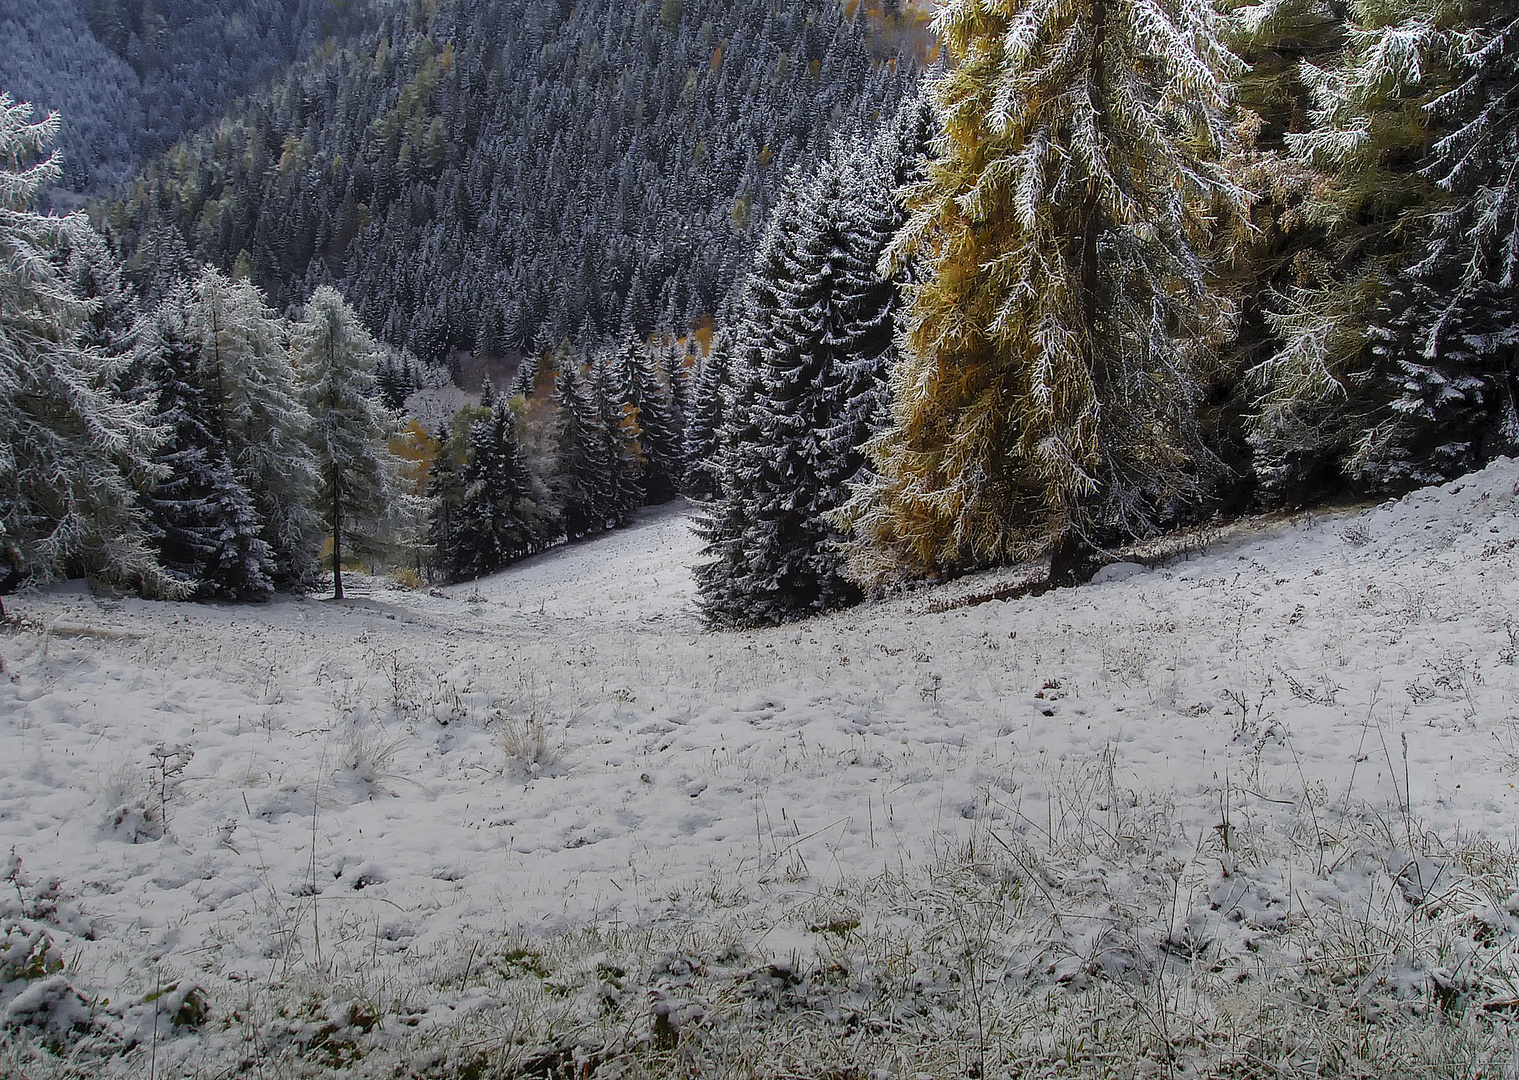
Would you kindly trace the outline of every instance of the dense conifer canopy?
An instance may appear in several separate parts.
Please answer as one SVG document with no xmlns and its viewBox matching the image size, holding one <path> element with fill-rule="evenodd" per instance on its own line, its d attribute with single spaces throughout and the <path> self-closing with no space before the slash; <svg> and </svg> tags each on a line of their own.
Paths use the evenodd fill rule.
<svg viewBox="0 0 1519 1080">
<path fill-rule="evenodd" d="M 241 264 L 278 307 L 297 304 L 319 284 L 338 284 L 379 338 L 437 362 L 461 348 L 510 358 L 570 338 L 585 351 L 625 330 L 641 340 L 663 329 L 684 335 L 694 316 L 714 312 L 741 272 L 785 169 L 818 151 L 832 132 L 873 122 L 913 81 L 910 59 L 897 70 L 871 56 L 862 29 L 834 0 L 687 0 L 672 22 L 650 1 L 596 0 L 571 6 L 540 0 L 485 4 L 445 0 L 433 5 L 398 5 L 373 34 L 302 66 L 225 120 L 176 146 L 121 195 L 109 218 L 134 256 L 166 232 L 226 272 Z"/>
<path fill-rule="evenodd" d="M 1042 555 L 1063 581 L 1112 544 L 1247 499 L 1308 501 L 1334 489 L 1392 490 L 1452 476 L 1519 447 L 1519 200 L 1515 179 L 1519 22 L 1501 0 L 1261 0 L 1220 10 L 1207 0 L 946 0 L 933 24 L 945 51 L 926 95 L 917 93 L 914 57 L 884 53 L 875 30 L 909 20 L 900 5 L 697 0 L 374 4 L 327 21 L 305 0 L 256 3 L 246 24 L 211 27 L 223 3 L 20 0 L 26 45 L 0 59 L 0 90 L 46 71 L 71 26 L 96 69 L 57 80 L 59 100 L 82 103 L 69 185 L 97 183 L 217 107 L 184 95 L 218 71 L 212 52 L 246 47 L 247 69 L 276 76 L 211 126 L 190 134 L 97 209 L 106 233 L 42 210 L 59 193 L 58 124 L 0 95 L 0 524 L 35 575 L 89 572 L 155 590 L 247 599 L 313 584 L 319 555 L 413 547 L 417 567 L 456 581 L 630 522 L 641 507 L 686 494 L 704 502 L 699 599 L 714 626 L 780 622 L 851 602 L 872 584 Z M 409 460 L 408 487 L 431 498 L 425 548 L 396 472 L 398 452 Z M 100 111 L 114 109 L 131 138 L 112 138 Z M 408 405 L 421 416 L 385 449 Z"/>
<path fill-rule="evenodd" d="M 1229 147 L 1227 78 L 1241 66 L 1220 41 L 1219 19 L 1205 0 L 1083 0 L 1077 3 L 951 1 L 936 17 L 952 66 L 931 91 L 945 129 L 926 180 L 911 190 L 912 217 L 896 239 L 895 261 L 922 260 L 925 278 L 911 289 L 904 358 L 894 375 L 893 427 L 871 447 L 878 477 L 846 515 L 856 530 L 856 573 L 873 581 L 903 565 L 922 574 L 1054 550 L 1057 556 L 1156 527 L 1177 500 L 1193 496 L 1211 459 L 1196 424 L 1201 385 L 1230 326 L 1231 306 L 1209 283 L 1207 258 L 1247 200 L 1220 165 Z"/>
<path fill-rule="evenodd" d="M 128 359 L 92 339 L 91 318 L 102 311 L 102 302 L 79 295 L 65 270 L 68 252 L 90 249 L 89 225 L 81 215 L 64 218 L 40 214 L 34 208 L 41 192 L 59 176 L 58 156 L 48 150 L 59 129 L 56 116 L 34 121 L 32 108 L 0 90 L 0 520 L 6 540 L 18 546 L 24 564 L 38 577 L 57 572 L 92 572 L 174 593 L 180 585 L 162 571 L 148 544 L 131 477 L 152 475 L 151 454 L 162 438 L 147 401 L 129 399 L 115 391 Z"/>
</svg>

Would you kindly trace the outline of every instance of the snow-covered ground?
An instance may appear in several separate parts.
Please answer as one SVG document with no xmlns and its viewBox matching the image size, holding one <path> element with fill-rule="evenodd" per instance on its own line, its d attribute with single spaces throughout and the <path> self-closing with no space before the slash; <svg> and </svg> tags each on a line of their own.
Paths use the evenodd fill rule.
<svg viewBox="0 0 1519 1080">
<path fill-rule="evenodd" d="M 261 1075 L 330 1066 L 402 1075 L 517 1046 L 517 1074 L 553 1072 L 550 1050 L 576 1054 L 582 1075 L 627 1053 L 707 1055 L 688 1067 L 717 1073 L 713 1035 L 805 1015 L 883 1075 L 1008 1070 L 1031 1055 L 1106 1046 L 1094 1016 L 1133 1016 L 1136 1062 L 1255 1060 L 1302 1061 L 1326 1036 L 1285 1039 L 1266 996 L 1244 1007 L 1245 987 L 1317 986 L 1313 1008 L 1374 1026 L 1388 1010 L 1481 1018 L 1472 1054 L 1501 1062 L 1519 1003 L 1519 496 L 1519 465 L 1504 460 L 1464 480 L 1367 510 L 1278 520 L 1207 537 L 1153 566 L 1110 566 L 1091 586 L 1020 599 L 988 599 L 1028 569 L 983 574 L 797 625 L 750 633 L 706 633 L 694 614 L 688 508 L 649 512 L 634 529 L 536 558 L 481 582 L 418 593 L 363 580 L 345 603 L 297 598 L 255 607 L 102 599 L 75 584 L 9 600 L 20 621 L 0 638 L 0 854 L 13 853 L 1 895 L 0 1012 L 14 1069 L 45 1040 L 77 1052 L 79 1075 Z"/>
</svg>

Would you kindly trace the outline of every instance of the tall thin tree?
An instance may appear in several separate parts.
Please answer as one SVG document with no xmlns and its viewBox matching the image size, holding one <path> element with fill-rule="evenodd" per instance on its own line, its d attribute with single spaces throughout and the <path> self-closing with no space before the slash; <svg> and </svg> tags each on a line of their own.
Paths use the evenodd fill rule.
<svg viewBox="0 0 1519 1080">
<path fill-rule="evenodd" d="M 386 441 L 397 425 L 397 418 L 378 401 L 375 372 L 383 351 L 339 293 L 327 286 L 315 290 L 295 331 L 295 362 L 302 379 L 306 407 L 312 417 L 310 439 L 322 481 L 320 492 L 322 511 L 331 539 L 334 599 L 343 600 L 342 562 L 346 539 L 351 550 L 361 550 L 365 541 L 374 542 L 373 531 L 401 499 L 397 460 L 387 450 Z"/>
</svg>

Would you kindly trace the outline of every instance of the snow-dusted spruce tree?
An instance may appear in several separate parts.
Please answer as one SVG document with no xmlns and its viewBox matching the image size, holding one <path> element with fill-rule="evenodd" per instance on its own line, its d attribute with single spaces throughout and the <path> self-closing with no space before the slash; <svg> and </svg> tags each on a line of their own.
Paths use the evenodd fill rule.
<svg viewBox="0 0 1519 1080">
<path fill-rule="evenodd" d="M 640 478 L 639 447 L 630 429 L 625 404 L 627 396 L 620 374 L 615 353 L 601 357 L 590 365 L 588 392 L 596 407 L 601 444 L 598 456 L 600 479 L 595 500 L 608 529 L 621 528 L 631 523 L 637 510 L 644 502 L 644 491 Z"/>
<path fill-rule="evenodd" d="M 844 319 L 826 338 L 842 368 L 838 428 L 829 434 L 836 446 L 847 447 L 854 483 L 863 483 L 864 444 L 890 425 L 890 372 L 897 362 L 896 340 L 904 291 L 914 278 L 912 260 L 886 261 L 887 250 L 907 218 L 899 194 L 907 185 L 923 180 L 922 168 L 938 123 L 926 94 L 907 101 L 894 119 L 872 142 L 834 150 L 840 186 L 837 208 L 839 237 L 847 257 L 838 261 L 832 304 Z"/>
<path fill-rule="evenodd" d="M 440 450 L 434 461 L 427 492 L 431 504 L 427 526 L 427 540 L 433 551 L 432 566 L 447 580 L 455 580 L 456 560 L 454 556 L 455 529 L 460 520 L 460 511 L 464 498 L 463 468 L 467 458 L 470 432 L 474 423 L 489 418 L 492 406 L 488 379 L 483 389 L 481 405 L 465 404 L 454 416 L 448 430 L 439 433 Z"/>
<path fill-rule="evenodd" d="M 843 413 L 850 432 L 833 432 L 833 441 L 855 448 L 887 421 L 885 376 L 895 356 L 894 337 L 903 273 L 887 279 L 876 266 L 904 216 L 896 192 L 914 178 L 938 123 L 927 98 L 921 95 L 907 103 L 873 143 L 836 145 L 828 168 L 838 173 L 842 186 L 839 202 L 829 210 L 849 251 L 838 267 L 849 271 L 835 283 L 834 308 L 851 314 L 833 343 L 837 355 L 851 357 L 850 386 L 843 394 L 853 402 Z M 721 495 L 719 450 L 727 402 L 735 390 L 731 373 L 740 340 L 747 346 L 739 367 L 746 370 L 762 353 L 756 346 L 768 335 L 778 299 L 769 283 L 788 281 L 782 260 L 788 256 L 781 241 L 800 229 L 796 199 L 787 199 L 774 217 L 737 309 L 745 314 L 739 319 L 728 313 L 696 375 L 685 431 L 685 489 L 692 497 L 708 500 Z M 749 444 L 729 431 L 737 448 Z M 793 177 L 790 186 L 793 192 L 805 181 Z"/>
<path fill-rule="evenodd" d="M 1428 104 L 1428 111 L 1449 133 L 1434 144 L 1434 159 L 1425 171 L 1450 198 L 1421 225 L 1425 234 L 1421 260 L 1396 279 L 1371 335 L 1377 388 L 1386 395 L 1349 457 L 1348 472 L 1367 486 L 1401 488 L 1453 478 L 1519 446 L 1519 170 L 1519 17 L 1509 3 L 1465 6 L 1472 24 L 1452 27 L 1445 53 L 1453 58 L 1455 86 Z"/>
<path fill-rule="evenodd" d="M 161 474 L 144 495 L 152 538 L 165 565 L 192 582 L 198 595 L 262 601 L 273 592 L 274 554 L 262 537 L 262 525 L 247 490 L 233 470 L 224 441 L 216 429 L 215 410 L 203 376 L 201 341 L 188 320 L 189 299 L 183 286 L 167 295 L 144 321 L 137 334 L 136 364 L 143 385 L 152 396 L 155 421 L 166 434 L 154 457 Z"/>
<path fill-rule="evenodd" d="M 66 275 L 76 296 L 90 303 L 90 310 L 81 339 L 82 344 L 119 357 L 130 350 L 132 331 L 138 315 L 136 296 L 123 280 L 120 265 L 105 239 L 92 229 L 71 231 L 64 234 L 60 251 Z"/>
<path fill-rule="evenodd" d="M 892 344 L 894 289 L 876 273 L 895 213 L 893 189 L 884 177 L 892 171 L 874 148 L 840 143 L 812 178 L 793 191 L 794 210 L 777 215 L 754 273 L 768 276 L 748 289 L 760 301 L 739 333 L 752 343 L 741 403 L 722 432 L 723 492 L 707 519 L 709 550 L 718 560 L 701 568 L 698 576 L 704 613 L 714 624 L 733 625 L 781 622 L 845 605 L 859 598 L 859 587 L 843 578 L 842 536 L 828 516 L 843 504 L 864 463 L 862 446 L 885 423 L 885 371 Z"/>
<path fill-rule="evenodd" d="M 506 397 L 520 396 L 527 398 L 533 397 L 538 381 L 539 358 L 537 353 L 529 351 L 522 358 L 506 390 Z"/>
<path fill-rule="evenodd" d="M 724 415 L 724 397 L 728 388 L 730 358 L 733 348 L 732 329 L 724 327 L 715 332 L 708 354 L 701 359 L 691 392 L 691 400 L 687 410 L 682 447 L 682 489 L 689 497 L 704 501 L 713 498 L 720 490 L 715 474 L 715 460 L 718 448 L 718 435 Z"/>
<path fill-rule="evenodd" d="M 317 509 L 320 478 L 308 436 L 312 421 L 302 398 L 290 354 L 288 324 L 270 309 L 258 288 L 245 280 L 234 280 L 207 266 L 191 286 L 190 324 L 201 341 L 203 376 L 216 412 L 214 421 L 237 476 L 251 496 L 264 529 L 262 536 L 274 552 L 277 587 L 303 587 L 314 578 L 323 529 Z"/>
<path fill-rule="evenodd" d="M 127 399 L 116 390 L 128 360 L 88 343 L 98 302 L 80 298 L 60 264 L 59 251 L 89 249 L 88 224 L 82 216 L 59 218 L 34 211 L 37 195 L 59 177 L 58 157 L 46 151 L 59 130 L 56 115 L 33 123 L 31 106 L 0 92 L 0 524 L 0 530 L 30 572 L 42 578 L 55 573 L 93 573 L 167 594 L 179 594 L 183 585 L 160 567 L 144 532 L 144 516 L 129 478 L 151 475 L 150 456 L 162 433 L 152 424 L 150 403 Z"/>
<path fill-rule="evenodd" d="M 488 417 L 474 422 L 469 429 L 467 450 L 460 476 L 463 496 L 454 511 L 450 530 L 437 555 L 445 573 L 451 581 L 468 580 L 489 574 L 540 549 L 557 530 L 547 491 L 528 468 L 516 430 L 517 420 L 508 402 L 495 403 Z"/>
<path fill-rule="evenodd" d="M 926 574 L 1047 552 L 1053 581 L 1073 580 L 1091 548 L 1154 528 L 1198 489 L 1213 460 L 1199 437 L 1196 408 L 1218 344 L 1230 332 L 1231 306 L 1209 283 L 1207 255 L 1248 201 L 1217 164 L 1229 139 L 1226 81 L 1239 64 L 1220 41 L 1219 18 L 1208 0 L 948 0 L 934 20 L 952 67 L 931 90 L 945 131 L 925 181 L 910 193 L 911 217 L 893 245 L 894 260 L 920 259 L 927 278 L 912 290 L 902 360 L 893 376 L 893 427 L 871 444 L 877 479 L 860 492 L 848 516 L 855 530 L 852 572 L 868 582 L 899 571 Z"/>
<path fill-rule="evenodd" d="M 399 420 L 378 400 L 375 373 L 383 351 L 338 291 L 323 285 L 310 296 L 301 319 L 294 327 L 294 363 L 302 381 L 305 405 L 311 417 L 310 437 L 320 478 L 319 505 L 330 537 L 335 599 L 344 599 L 341 566 L 344 553 L 372 551 L 383 547 L 382 529 L 393 527 L 406 513 L 398 472 L 399 463 L 386 445 Z"/>
<path fill-rule="evenodd" d="M 728 382 L 721 395 L 721 420 L 714 438 L 715 447 L 705 466 L 716 495 L 692 526 L 703 543 L 702 555 L 710 560 L 693 567 L 701 607 L 708 621 L 717 624 L 740 622 L 750 606 L 752 591 L 747 568 L 750 518 L 744 494 L 758 483 L 763 450 L 771 445 L 756 405 L 764 386 L 764 354 L 773 342 L 775 313 L 780 310 L 780 292 L 789 281 L 793 269 L 786 249 L 803 226 L 799 194 L 809 179 L 798 172 L 787 179 L 783 196 L 774 208 L 733 310 L 742 314 L 731 332 L 732 351 L 724 340 L 714 342 L 714 355 L 722 360 Z"/>
<path fill-rule="evenodd" d="M 638 478 L 645 506 L 666 503 L 677 494 L 680 469 L 680 430 L 675 421 L 667 392 L 656 375 L 647 348 L 635 337 L 625 335 L 615 354 L 615 385 L 620 390 L 623 407 L 623 431 L 634 449 Z"/>
<path fill-rule="evenodd" d="M 1298 501 L 1345 481 L 1348 463 L 1391 392 L 1377 371 L 1388 357 L 1373 348 L 1389 286 L 1416 260 L 1419 221 L 1437 191 L 1424 170 L 1439 129 L 1427 106 L 1446 82 L 1451 28 L 1460 4 L 1446 0 L 1361 0 L 1348 6 L 1344 23 L 1309 23 L 1312 35 L 1344 44 L 1326 57 L 1314 50 L 1295 69 L 1309 103 L 1308 130 L 1286 134 L 1285 175 L 1307 178 L 1306 197 L 1289 209 L 1296 232 L 1313 236 L 1315 241 L 1290 253 L 1291 278 L 1266 291 L 1260 300 L 1275 338 L 1249 374 L 1254 396 L 1249 432 L 1255 472 L 1267 494 Z M 1282 33 L 1277 24 L 1298 25 L 1306 16 L 1298 0 L 1267 0 L 1245 14 L 1258 33 Z"/>
<path fill-rule="evenodd" d="M 590 396 L 578 357 L 567 355 L 561 358 L 555 380 L 553 399 L 556 408 L 553 439 L 554 458 L 553 471 L 549 483 L 566 538 L 573 541 L 600 533 L 607 528 L 607 516 L 603 508 L 605 479 L 604 440 L 596 404 Z"/>
<path fill-rule="evenodd" d="M 731 384 L 723 393 L 722 420 L 716 436 L 716 454 L 707 465 L 717 494 L 704 508 L 691 527 L 703 543 L 702 554 L 708 561 L 693 566 L 700 605 L 707 620 L 714 625 L 737 625 L 751 606 L 752 590 L 747 571 L 750 516 L 739 494 L 754 484 L 757 454 L 750 449 L 765 446 L 763 428 L 756 422 L 755 403 L 763 384 L 757 369 L 751 365 L 750 350 L 736 351 L 729 361 Z M 746 322 L 738 331 L 743 334 L 750 329 Z"/>
<path fill-rule="evenodd" d="M 753 583 L 742 613 L 733 613 L 737 622 L 780 622 L 844 606 L 859 599 L 858 587 L 844 579 L 840 535 L 825 516 L 846 501 L 848 485 L 864 463 L 860 446 L 875 430 L 882 385 L 877 366 L 889 343 L 889 314 L 878 305 L 865 306 L 876 285 L 875 264 L 852 231 L 855 198 L 862 193 L 848 164 L 836 153 L 802 195 L 802 229 L 787 248 L 792 270 L 779 287 L 771 339 L 762 359 L 761 378 L 751 416 L 766 435 L 752 486 L 739 494 L 748 513 L 749 559 L 746 569 Z"/>
<path fill-rule="evenodd" d="M 659 375 L 668 393 L 669 413 L 674 433 L 674 471 L 677 490 L 683 489 L 684 473 L 684 436 L 691 407 L 693 386 L 699 361 L 699 351 L 694 339 L 688 339 L 684 342 L 676 341 L 663 350 L 660 357 Z"/>
</svg>

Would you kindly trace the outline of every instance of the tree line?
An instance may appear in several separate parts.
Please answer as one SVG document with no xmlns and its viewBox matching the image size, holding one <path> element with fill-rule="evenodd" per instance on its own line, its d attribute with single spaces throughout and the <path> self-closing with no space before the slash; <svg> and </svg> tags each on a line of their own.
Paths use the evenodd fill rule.
<svg viewBox="0 0 1519 1080">
<path fill-rule="evenodd" d="M 629 329 L 641 336 L 684 328 L 715 309 L 739 277 L 783 177 L 836 131 L 873 126 L 915 80 L 915 62 L 894 63 L 872 52 L 867 6 L 828 0 L 638 0 L 438 2 L 390 7 L 377 28 L 306 62 L 220 120 L 179 142 L 114 193 L 100 212 L 132 273 L 175 257 L 247 276 L 281 309 L 326 283 L 342 290 L 381 339 L 436 364 L 466 352 L 514 361 L 571 339 L 585 352 Z"/>
<path fill-rule="evenodd" d="M 1077 582 L 1118 545 L 1184 520 L 1264 502 L 1306 503 L 1336 493 L 1393 491 L 1454 476 L 1513 449 L 1519 434 L 1514 375 L 1519 224 L 1514 174 L 1519 23 L 1505 4 L 1398 0 L 1333 9 L 1301 0 L 1274 0 L 1225 11 L 1203 0 L 950 0 L 934 20 L 946 59 L 921 96 L 909 95 L 771 177 L 745 271 L 717 296 L 712 324 L 672 307 L 649 325 L 614 281 L 589 308 L 538 324 L 511 385 L 462 411 L 444 432 L 415 432 L 431 501 L 424 537 L 443 576 L 466 580 L 551 545 L 625 525 L 638 507 L 684 494 L 707 502 L 698 524 L 706 554 L 696 570 L 703 613 L 719 627 L 775 623 L 844 605 L 881 586 L 1019 559 L 1048 558 L 1051 584 Z M 690 17 L 670 4 L 626 17 L 636 40 L 653 41 Z M 425 375 L 411 359 L 378 363 L 378 395 L 396 400 Z M 85 326 L 111 306 L 55 298 L 31 306 Z M 457 259 L 472 246 L 452 239 L 435 247 Z M 525 294 L 502 288 L 492 302 L 515 303 Z M 157 250 L 184 255 L 182 236 Z"/>
<path fill-rule="evenodd" d="M 499 398 L 488 381 L 478 405 L 467 405 L 438 433 L 404 421 L 395 407 L 420 385 L 437 382 L 433 369 L 378 342 L 338 291 L 319 286 L 291 316 L 277 313 L 257 285 L 207 265 L 134 290 L 109 246 L 82 215 L 60 217 L 36 211 L 38 196 L 58 175 L 58 154 L 47 152 L 59 119 L 32 120 L 33 108 L 0 94 L 0 322 L 0 534 L 11 588 L 24 577 L 91 575 L 153 596 L 257 600 L 314 586 L 321 563 L 332 567 L 334 595 L 341 600 L 344 556 L 416 557 L 419 568 L 453 582 L 475 578 L 562 541 L 583 539 L 628 524 L 639 507 L 668 501 L 688 488 L 686 417 L 697 347 L 691 338 L 656 350 L 633 334 L 585 356 L 566 340 L 555 350 L 527 358 Z"/>
<path fill-rule="evenodd" d="M 377 397 L 375 373 L 385 353 L 338 292 L 318 288 L 293 319 L 275 313 L 257 288 L 211 268 L 161 284 L 159 300 L 145 306 L 124 282 L 115 255 L 82 215 L 60 217 L 36 212 L 38 195 L 59 176 L 58 155 L 47 150 L 59 127 L 56 115 L 34 122 L 31 108 L 0 92 L 0 437 L 0 537 L 11 565 L 37 577 L 90 574 L 157 596 L 255 599 L 311 585 L 325 546 L 339 597 L 343 555 L 403 531 L 408 510 L 397 461 L 386 446 L 395 418 Z"/>
<path fill-rule="evenodd" d="M 1080 581 L 1119 544 L 1187 519 L 1259 503 L 1308 503 L 1334 494 L 1390 492 L 1454 477 L 1518 446 L 1519 249 L 1519 20 L 1508 3 L 1397 0 L 1336 6 L 1276 0 L 1221 10 L 1205 0 L 949 0 L 934 20 L 948 61 L 926 90 L 939 131 L 901 191 L 904 217 L 883 248 L 866 231 L 839 231 L 850 207 L 825 165 L 773 213 L 730 325 L 735 359 L 717 444 L 721 493 L 701 523 L 708 561 L 697 568 L 702 606 L 714 625 L 772 623 L 851 602 L 863 589 L 1020 559 L 1047 558 L 1051 585 Z M 849 268 L 876 258 L 877 278 L 899 282 L 898 334 L 884 363 L 875 340 L 850 336 L 880 311 Z M 840 404 L 872 399 L 850 383 L 864 365 L 873 372 L 885 415 Z"/>
</svg>

